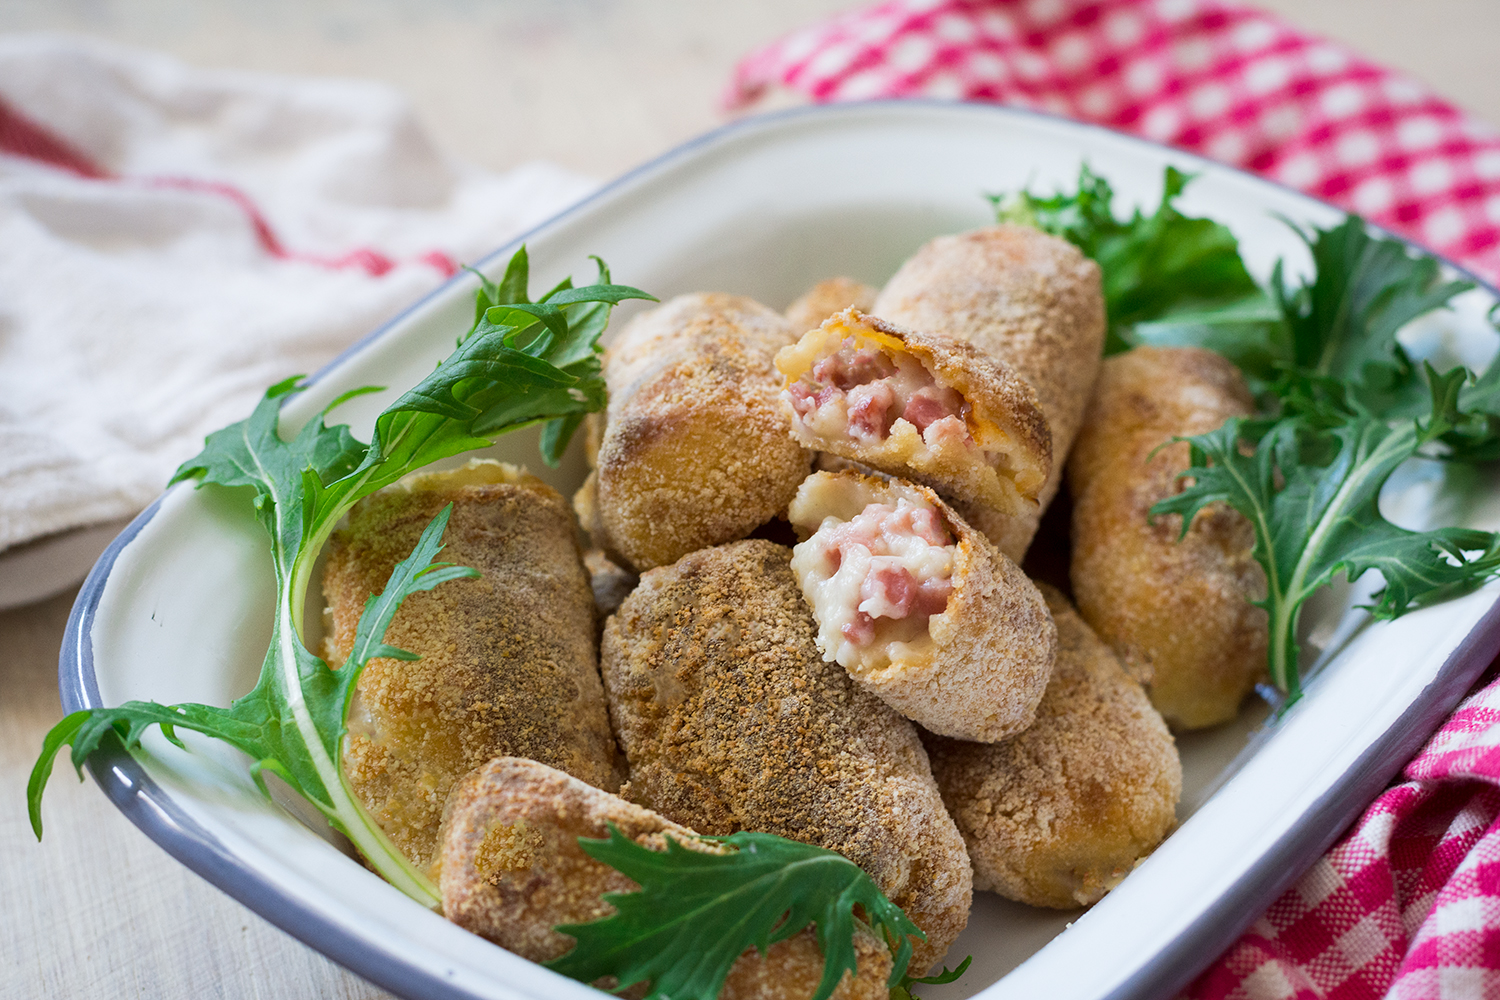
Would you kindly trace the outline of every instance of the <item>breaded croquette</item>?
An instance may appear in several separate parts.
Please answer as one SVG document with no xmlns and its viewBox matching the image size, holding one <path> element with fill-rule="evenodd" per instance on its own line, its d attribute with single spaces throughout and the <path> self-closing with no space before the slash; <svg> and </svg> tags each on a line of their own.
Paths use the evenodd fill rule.
<svg viewBox="0 0 1500 1000">
<path fill-rule="evenodd" d="M 848 277 L 839 276 L 820 282 L 788 306 L 784 314 L 798 333 L 816 328 L 829 317 L 850 307 L 854 307 L 863 312 L 870 312 L 879 290 Z"/>
<path fill-rule="evenodd" d="M 1059 592 L 1045 584 L 1041 587 L 1058 627 L 1058 662 L 1032 728 L 1000 744 L 979 744 L 923 735 L 944 800 L 964 836 L 973 862 L 975 886 L 1033 905 L 1066 909 L 1096 902 L 1159 844 L 1172 827 L 1181 790 L 1181 767 L 1171 734 L 1138 685 Z"/>
<path fill-rule="evenodd" d="M 1035 497 L 1050 473 L 1050 434 L 1032 388 L 1006 365 L 965 342 L 905 330 L 851 308 L 834 315 L 777 354 L 776 365 L 787 381 L 780 398 L 791 420 L 793 435 L 805 446 L 930 486 L 955 502 L 984 505 L 1015 515 L 1035 505 Z"/>
<path fill-rule="evenodd" d="M 782 316 L 748 298 L 714 293 L 683 295 L 637 317 L 623 329 L 606 354 L 604 372 L 610 395 L 606 421 L 597 439 L 596 469 L 575 500 L 580 518 L 598 546 L 638 571 L 672 562 L 695 549 L 742 538 L 783 510 L 810 467 L 811 456 L 789 435 L 789 422 L 779 404 L 780 379 L 772 363 L 777 350 L 794 340 L 797 333 Z"/>
<path fill-rule="evenodd" d="M 1216 430 L 1227 418 L 1252 414 L 1254 403 L 1236 367 L 1217 353 L 1197 348 L 1139 347 L 1106 360 L 1067 472 L 1074 499 L 1071 580 L 1080 613 L 1148 690 L 1153 704 L 1172 725 L 1190 729 L 1228 722 L 1265 669 L 1268 626 L 1266 611 L 1249 603 L 1265 594 L 1264 572 L 1251 555 L 1255 540 L 1252 526 L 1239 512 L 1219 503 L 1200 511 L 1182 541 L 1178 514 L 1150 520 L 1150 506 L 1181 491 L 1177 475 L 1189 466 L 1189 445 L 1170 439 Z"/>
<path fill-rule="evenodd" d="M 476 766 L 498 755 L 526 756 L 560 768 L 593 785 L 616 790 L 625 774 L 610 731 L 597 667 L 592 596 L 566 503 L 550 486 L 512 466 L 478 460 L 455 472 L 417 474 L 358 503 L 330 546 L 323 584 L 331 616 L 327 658 L 337 664 L 349 653 L 366 599 L 384 589 L 394 564 L 408 555 L 431 519 L 452 502 L 441 560 L 478 569 L 482 577 L 452 581 L 408 597 L 393 619 L 384 642 L 420 655 L 416 661 L 376 658 L 366 666 L 355 691 L 342 753 L 351 787 L 394 843 L 421 869 L 433 862 L 443 805 L 453 783 Z"/>
<path fill-rule="evenodd" d="M 726 835 L 743 829 L 766 832 L 836 850 L 863 868 L 890 899 L 902 907 L 928 938 L 917 945 L 911 968 L 921 971 L 942 956 L 966 924 L 971 898 L 971 874 L 962 839 L 944 808 L 913 725 L 820 656 L 815 640 L 816 626 L 788 565 L 792 552 L 769 541 L 749 540 L 691 553 L 670 567 L 651 569 L 606 625 L 601 660 L 612 719 L 632 775 L 621 795 L 707 835 Z"/>
<path fill-rule="evenodd" d="M 1049 678 L 1056 652 L 1056 631 L 1040 593 L 1020 569 L 925 486 L 847 471 L 814 473 L 802 485 L 788 512 L 803 541 L 795 547 L 791 567 L 818 623 L 818 645 L 825 660 L 838 662 L 858 683 L 905 716 L 938 734 L 993 743 L 1029 727 Z"/>
<path fill-rule="evenodd" d="M 556 925 L 591 922 L 614 912 L 602 893 L 635 891 L 639 887 L 624 875 L 583 853 L 577 838 L 605 839 L 609 822 L 643 846 L 664 851 L 668 837 L 692 850 L 718 854 L 726 849 L 659 815 L 534 761 L 501 756 L 472 771 L 454 787 L 445 812 L 441 842 L 440 883 L 445 917 L 532 962 L 545 962 L 561 956 L 572 948 L 574 939 L 553 929 Z M 731 968 L 718 1000 L 806 1000 L 813 995 L 823 971 L 823 958 L 812 927 L 772 946 L 763 957 L 753 946 Z M 846 974 L 833 996 L 837 1000 L 886 1000 L 891 952 L 874 934 L 861 928 L 854 937 L 859 974 Z"/>
<path fill-rule="evenodd" d="M 1079 427 L 1099 365 L 1106 330 L 1100 269 L 1069 242 L 1026 226 L 1001 225 L 931 240 L 903 265 L 882 290 L 872 311 L 883 319 L 906 328 L 966 341 L 1008 364 L 1034 388 L 1051 433 L 1052 473 L 1038 495 L 1039 508 L 1016 518 L 987 507 L 960 505 L 960 512 L 1018 564 L 1022 561 L 1044 510 L 1058 489 L 1066 456 Z"/>
</svg>

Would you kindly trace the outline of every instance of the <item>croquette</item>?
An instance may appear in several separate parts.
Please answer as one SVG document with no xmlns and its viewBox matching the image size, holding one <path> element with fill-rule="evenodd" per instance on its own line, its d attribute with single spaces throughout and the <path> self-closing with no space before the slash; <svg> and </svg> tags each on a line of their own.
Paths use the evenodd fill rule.
<svg viewBox="0 0 1500 1000">
<path fill-rule="evenodd" d="M 1198 348 L 1139 347 L 1106 360 L 1067 472 L 1073 497 L 1071 583 L 1080 613 L 1147 688 L 1153 703 L 1172 725 L 1189 730 L 1230 721 L 1265 669 L 1268 629 L 1267 612 L 1249 603 L 1265 595 L 1264 574 L 1252 555 L 1255 540 L 1252 526 L 1240 513 L 1221 503 L 1200 510 L 1180 542 L 1181 515 L 1150 518 L 1151 506 L 1181 491 L 1178 474 L 1189 467 L 1189 444 L 1170 440 L 1218 429 L 1227 418 L 1252 414 L 1253 401 L 1235 365 L 1216 353 Z"/>
<path fill-rule="evenodd" d="M 654 850 L 665 850 L 668 837 L 687 849 L 716 854 L 728 850 L 654 813 L 534 761 L 501 756 L 474 770 L 456 785 L 449 799 L 442 828 L 440 878 L 444 914 L 455 923 L 523 957 L 539 963 L 558 958 L 573 947 L 573 938 L 554 929 L 558 925 L 591 922 L 614 912 L 601 894 L 630 892 L 640 888 L 626 876 L 583 853 L 577 838 L 606 839 L 610 823 L 637 843 Z M 813 927 L 771 946 L 764 957 L 752 946 L 732 965 L 718 1000 L 809 1000 L 823 973 L 823 958 Z M 858 975 L 845 974 L 833 997 L 837 1000 L 886 1000 L 892 953 L 871 931 L 859 927 L 854 938 Z"/>
<path fill-rule="evenodd" d="M 1033 905 L 1066 909 L 1094 903 L 1121 880 L 1171 831 L 1181 790 L 1181 768 L 1173 738 L 1139 686 L 1057 590 L 1042 586 L 1059 634 L 1059 656 L 1033 726 L 1014 738 L 997 744 L 981 744 L 923 735 L 944 800 L 965 838 L 974 866 L 975 887 Z"/>
<path fill-rule="evenodd" d="M 635 571 L 668 564 L 696 549 L 742 538 L 783 511 L 810 467 L 811 455 L 794 440 L 778 399 L 781 386 L 773 361 L 776 352 L 797 337 L 794 328 L 779 314 L 747 298 L 715 293 L 682 295 L 633 319 L 620 333 L 606 354 L 604 370 L 610 401 L 602 427 L 594 420 L 593 472 L 574 501 L 581 521 L 599 547 Z"/>
<path fill-rule="evenodd" d="M 322 584 L 329 608 L 328 660 L 336 665 L 349 655 L 365 600 L 384 589 L 394 564 L 409 555 L 427 524 L 449 503 L 453 505 L 440 560 L 479 569 L 480 578 L 455 580 L 407 597 L 391 623 L 384 642 L 420 656 L 414 661 L 378 657 L 368 663 L 355 688 L 343 750 L 344 767 L 352 788 L 393 842 L 421 869 L 433 861 L 444 802 L 454 782 L 475 767 L 499 755 L 525 756 L 555 766 L 597 787 L 615 791 L 624 777 L 624 764 L 611 735 L 597 666 L 593 598 L 566 503 L 551 487 L 511 466 L 479 460 L 453 472 L 419 473 L 359 502 L 331 543 Z"/>
<path fill-rule="evenodd" d="M 796 438 L 809 449 L 842 457 L 929 486 L 958 503 L 983 505 L 1017 516 L 1036 506 L 1036 497 L 1051 471 L 1050 434 L 1032 388 L 1004 363 L 964 342 L 905 330 L 852 308 L 834 315 L 777 354 L 776 365 L 787 381 L 781 397 Z"/>
<path fill-rule="evenodd" d="M 852 681 L 839 665 L 824 662 L 816 645 L 816 626 L 789 567 L 791 550 L 768 541 L 753 539 L 691 553 L 671 566 L 650 570 L 606 625 L 601 660 L 613 724 L 632 771 L 623 796 L 705 835 L 725 835 L 741 830 L 762 831 L 838 851 L 863 868 L 890 899 L 903 908 L 928 937 L 916 946 L 912 969 L 923 970 L 944 954 L 967 922 L 972 892 L 970 867 L 960 834 L 944 809 L 914 725 Z"/>
<path fill-rule="evenodd" d="M 1080 425 L 1098 369 L 1106 330 L 1100 268 L 1070 243 L 1027 226 L 1001 225 L 933 239 L 902 265 L 882 290 L 872 309 L 876 316 L 905 328 L 966 341 L 1008 364 L 1033 387 L 1051 433 L 1052 471 L 1038 495 L 1039 507 L 1016 517 L 986 506 L 960 504 L 960 512 L 1017 563 L 1021 562 L 1045 510 L 1060 485 L 1064 462 Z"/>
<path fill-rule="evenodd" d="M 1020 569 L 927 488 L 895 479 L 847 472 L 816 472 L 804 482 L 788 513 L 803 540 L 795 547 L 791 566 L 818 623 L 817 643 L 825 660 L 838 662 L 860 685 L 905 716 L 933 732 L 992 743 L 1029 727 L 1049 679 L 1056 653 L 1056 631 L 1040 593 Z"/>
</svg>

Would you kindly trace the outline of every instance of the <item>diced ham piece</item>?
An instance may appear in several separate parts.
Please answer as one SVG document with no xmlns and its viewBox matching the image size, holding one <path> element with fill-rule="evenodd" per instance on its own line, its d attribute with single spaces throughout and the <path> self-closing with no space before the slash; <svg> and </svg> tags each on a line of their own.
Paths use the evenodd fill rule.
<svg viewBox="0 0 1500 1000">
<path fill-rule="evenodd" d="M 887 436 L 891 422 L 887 415 L 896 401 L 896 393 L 886 381 L 878 381 L 853 387 L 848 394 L 847 420 L 850 435 L 877 441 Z"/>
<path fill-rule="evenodd" d="M 909 397 L 902 412 L 902 417 L 915 426 L 919 432 L 925 432 L 929 426 L 942 419 L 954 417 L 962 405 L 962 400 L 954 390 L 940 387 L 934 384 L 917 390 Z"/>
<path fill-rule="evenodd" d="M 915 614 L 924 618 L 943 613 L 946 609 L 953 587 L 950 579 L 924 581 L 918 589 L 914 606 Z"/>
<path fill-rule="evenodd" d="M 859 611 L 877 617 L 900 619 L 907 617 L 913 607 L 919 587 L 915 577 L 901 563 L 899 557 L 879 556 L 871 559 L 871 568 L 859 591 L 860 600 Z"/>
<path fill-rule="evenodd" d="M 869 645 L 873 642 L 875 633 L 875 626 L 873 617 L 864 612 L 857 612 L 854 618 L 841 627 L 840 632 L 846 640 L 858 647 L 864 647 Z"/>
<path fill-rule="evenodd" d="M 890 377 L 897 373 L 897 367 L 887 354 L 877 348 L 856 349 L 853 338 L 846 338 L 837 352 L 819 361 L 813 368 L 813 376 L 818 382 L 831 385 L 846 391 L 855 386 Z"/>
</svg>

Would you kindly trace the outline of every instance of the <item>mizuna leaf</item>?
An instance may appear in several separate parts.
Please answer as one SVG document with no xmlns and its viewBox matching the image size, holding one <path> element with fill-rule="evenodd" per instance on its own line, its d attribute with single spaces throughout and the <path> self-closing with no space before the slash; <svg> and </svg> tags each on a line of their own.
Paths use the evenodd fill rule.
<svg viewBox="0 0 1500 1000">
<path fill-rule="evenodd" d="M 202 452 L 179 468 L 173 480 L 253 488 L 253 510 L 270 537 L 278 593 L 271 641 L 256 688 L 227 708 L 193 704 L 170 706 L 139 702 L 70 715 L 48 734 L 27 791 L 33 824 L 40 836 L 40 799 L 56 753 L 69 744 L 76 767 L 113 731 L 131 748 L 152 724 L 173 740 L 177 729 L 191 729 L 227 742 L 249 755 L 257 782 L 266 770 L 283 778 L 351 839 L 374 868 L 404 892 L 429 905 L 437 904 L 436 888 L 391 843 L 351 792 L 339 763 L 349 700 L 360 672 L 372 656 L 411 657 L 382 639 L 399 604 L 409 595 L 474 573 L 434 561 L 448 514 L 446 510 L 429 525 L 412 554 L 396 566 L 385 590 L 368 601 L 357 628 L 355 652 L 335 671 L 306 647 L 301 636 L 301 618 L 314 563 L 335 525 L 358 500 L 433 461 L 487 445 L 503 433 L 537 422 L 555 423 L 546 439 L 548 460 L 555 461 L 584 413 L 603 407 L 605 395 L 597 347 L 612 303 L 650 295 L 627 287 L 605 283 L 575 288 L 566 280 L 543 297 L 557 303 L 532 307 L 527 297 L 528 262 L 524 248 L 514 254 L 499 284 L 481 278 L 474 326 L 450 358 L 378 416 L 371 444 L 362 444 L 343 426 L 326 426 L 327 409 L 286 441 L 280 435 L 280 406 L 300 385 L 291 378 L 272 387 L 247 419 L 209 435 Z"/>
<path fill-rule="evenodd" d="M 1363 219 L 1351 215 L 1332 229 L 1295 230 L 1308 246 L 1315 268 L 1313 279 L 1289 286 L 1280 264 L 1273 273 L 1272 289 L 1288 328 L 1287 352 L 1278 365 L 1291 376 L 1331 381 L 1348 400 L 1344 405 L 1357 405 L 1376 415 L 1418 417 L 1426 408 L 1427 392 L 1419 373 L 1395 337 L 1399 330 L 1413 319 L 1447 305 L 1453 297 L 1474 287 L 1472 281 L 1441 281 L 1439 262 L 1430 257 L 1414 253 L 1401 241 L 1371 235 Z"/>
<path fill-rule="evenodd" d="M 889 1000 L 916 1000 L 910 989 L 915 985 L 941 985 L 954 982 L 964 974 L 972 962 L 972 955 L 966 957 L 955 969 L 949 970 L 945 965 L 941 973 L 926 977 L 903 976 L 902 980 L 890 988 Z"/>
<path fill-rule="evenodd" d="M 433 562 L 442 547 L 441 539 L 452 511 L 450 502 L 426 527 L 412 553 L 395 566 L 384 590 L 368 599 L 358 622 L 353 647 L 339 673 L 351 672 L 357 680 L 357 673 L 374 657 L 388 657 L 406 660 L 418 659 L 416 654 L 383 644 L 382 639 L 401 603 L 411 594 L 430 590 L 450 580 L 479 577 L 479 572 L 471 568 Z"/>
<path fill-rule="evenodd" d="M 1105 353 L 1117 353 L 1139 343 L 1193 343 L 1210 336 L 1223 345 L 1244 343 L 1234 351 L 1247 357 L 1263 353 L 1277 319 L 1274 305 L 1250 276 L 1239 255 L 1237 241 L 1229 229 L 1211 220 L 1185 216 L 1173 204 L 1192 178 L 1169 166 L 1164 173 L 1162 198 L 1155 212 L 1148 216 L 1137 209 L 1128 219 L 1117 219 L 1113 210 L 1114 191 L 1105 179 L 1082 166 L 1076 192 L 1042 197 L 1026 191 L 992 198 L 998 221 L 1027 224 L 1068 240 L 1101 266 L 1109 335 Z M 1141 324 L 1151 324 L 1148 340 L 1142 333 Z"/>
<path fill-rule="evenodd" d="M 615 914 L 590 923 L 558 926 L 558 931 L 575 937 L 578 946 L 546 966 L 587 984 L 611 975 L 623 986 L 649 981 L 648 1000 L 715 1000 L 733 963 L 752 945 L 763 953 L 774 943 L 791 937 L 812 923 L 826 964 L 813 1000 L 827 999 L 846 971 L 856 970 L 854 907 L 860 906 L 870 927 L 892 944 L 896 956 L 890 984 L 902 982 L 911 953 L 910 936 L 924 936 L 900 908 L 891 903 L 857 865 L 835 852 L 762 833 L 742 832 L 719 840 L 736 850 L 722 855 L 691 851 L 667 837 L 667 850 L 658 852 L 638 845 L 612 825 L 606 840 L 578 839 L 585 852 L 641 885 L 639 892 L 606 894 L 605 900 L 616 908 Z"/>
<path fill-rule="evenodd" d="M 1226 503 L 1242 513 L 1255 528 L 1254 556 L 1266 573 L 1267 595 L 1258 605 L 1266 609 L 1271 624 L 1267 666 L 1273 681 L 1294 700 L 1300 695 L 1296 625 L 1305 600 L 1341 572 L 1351 581 L 1374 569 L 1386 580 L 1371 609 L 1376 618 L 1394 618 L 1424 601 L 1478 585 L 1500 570 L 1500 538 L 1487 532 L 1453 527 L 1413 533 L 1388 522 L 1378 510 L 1379 491 L 1395 468 L 1464 419 L 1457 409 L 1458 387 L 1465 375 L 1461 369 L 1442 376 L 1430 372 L 1430 406 L 1427 420 L 1388 421 L 1365 413 L 1327 430 L 1311 427 L 1299 417 L 1282 418 L 1258 439 L 1253 455 L 1241 453 L 1243 420 L 1233 419 L 1211 433 L 1185 439 L 1192 445 L 1191 467 L 1180 475 L 1192 481 L 1182 492 L 1151 507 L 1152 517 L 1180 514 L 1183 534 L 1199 510 L 1212 503 Z M 1315 463 L 1307 456 L 1331 454 L 1327 462 Z"/>
<path fill-rule="evenodd" d="M 1448 450 L 1447 456 L 1455 461 L 1478 464 L 1500 460 L 1500 357 L 1490 363 L 1483 376 L 1459 391 L 1459 408 L 1463 417 L 1442 439 Z"/>
</svg>

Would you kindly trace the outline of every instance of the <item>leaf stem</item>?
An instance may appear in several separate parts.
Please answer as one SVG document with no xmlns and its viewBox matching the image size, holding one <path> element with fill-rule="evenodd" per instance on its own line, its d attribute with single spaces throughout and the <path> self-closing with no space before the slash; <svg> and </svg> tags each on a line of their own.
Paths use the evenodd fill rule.
<svg viewBox="0 0 1500 1000">
<path fill-rule="evenodd" d="M 1415 451 L 1415 423 L 1408 421 L 1380 441 L 1372 451 L 1352 467 L 1312 530 L 1290 577 L 1287 592 L 1279 603 L 1273 635 L 1271 666 L 1273 680 L 1294 699 L 1300 692 L 1298 665 L 1289 661 L 1302 605 L 1307 597 L 1324 584 L 1331 570 L 1310 581 L 1308 577 L 1310 568 L 1319 562 L 1329 535 L 1346 513 L 1352 497 L 1361 491 L 1371 469 L 1378 469 L 1389 458 L 1403 451 Z"/>
</svg>

